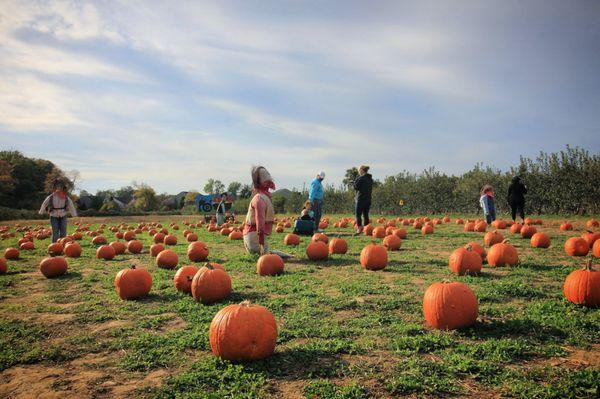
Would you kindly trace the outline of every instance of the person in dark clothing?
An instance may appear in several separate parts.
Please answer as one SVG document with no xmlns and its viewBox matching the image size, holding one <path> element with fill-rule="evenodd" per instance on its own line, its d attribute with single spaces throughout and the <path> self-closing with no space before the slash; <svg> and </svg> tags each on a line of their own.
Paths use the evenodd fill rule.
<svg viewBox="0 0 600 399">
<path fill-rule="evenodd" d="M 354 189 L 356 190 L 355 203 L 356 225 L 356 233 L 361 234 L 363 230 L 363 226 L 369 223 L 369 212 L 371 204 L 371 198 L 373 182 L 372 175 L 368 173 L 370 167 L 362 164 L 359 168 L 359 176 L 354 183 Z"/>
<path fill-rule="evenodd" d="M 510 207 L 513 221 L 515 221 L 517 213 L 518 212 L 523 222 L 524 222 L 525 218 L 524 208 L 525 202 L 525 195 L 528 190 L 526 186 L 521 182 L 520 176 L 514 176 L 508 190 L 508 195 L 507 200 Z"/>
</svg>

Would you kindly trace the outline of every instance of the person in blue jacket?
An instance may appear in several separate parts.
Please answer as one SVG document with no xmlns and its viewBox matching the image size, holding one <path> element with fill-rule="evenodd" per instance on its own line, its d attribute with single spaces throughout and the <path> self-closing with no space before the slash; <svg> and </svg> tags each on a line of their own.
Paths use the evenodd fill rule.
<svg viewBox="0 0 600 399">
<path fill-rule="evenodd" d="M 496 218 L 496 206 L 494 196 L 494 192 L 493 187 L 489 185 L 485 185 L 481 190 L 480 205 L 486 218 L 486 223 L 491 224 Z"/>
<path fill-rule="evenodd" d="M 323 202 L 324 194 L 322 183 L 325 177 L 325 173 L 322 171 L 317 174 L 315 179 L 310 183 L 309 198 L 311 202 L 312 206 L 312 210 L 314 213 L 315 224 L 317 231 L 320 231 L 319 226 L 322 214 L 322 206 Z"/>
</svg>

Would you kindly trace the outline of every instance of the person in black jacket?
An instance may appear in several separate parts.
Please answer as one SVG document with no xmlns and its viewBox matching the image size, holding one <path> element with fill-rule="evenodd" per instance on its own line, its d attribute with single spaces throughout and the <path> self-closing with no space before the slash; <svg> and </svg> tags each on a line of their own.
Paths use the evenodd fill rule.
<svg viewBox="0 0 600 399">
<path fill-rule="evenodd" d="M 524 211 L 525 199 L 524 195 L 526 194 L 528 190 L 526 186 L 522 183 L 519 176 L 514 176 L 508 190 L 508 196 L 507 200 L 509 205 L 511 208 L 512 218 L 515 222 L 516 217 L 518 211 L 524 223 L 525 216 Z"/>
<path fill-rule="evenodd" d="M 359 176 L 354 183 L 354 189 L 356 190 L 355 203 L 356 225 L 356 233 L 359 234 L 363 232 L 363 223 L 362 219 L 364 218 L 364 223 L 365 225 L 369 223 L 369 212 L 371 204 L 371 198 L 373 182 L 372 175 L 368 173 L 370 167 L 362 164 L 359 168 Z"/>
</svg>

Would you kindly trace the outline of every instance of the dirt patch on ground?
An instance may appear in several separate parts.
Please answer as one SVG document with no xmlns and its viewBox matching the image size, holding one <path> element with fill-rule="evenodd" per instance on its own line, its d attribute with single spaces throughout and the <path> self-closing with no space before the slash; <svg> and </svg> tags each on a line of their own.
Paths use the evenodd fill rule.
<svg viewBox="0 0 600 399">
<path fill-rule="evenodd" d="M 303 393 L 304 386 L 306 385 L 306 381 L 300 380 L 274 380 L 270 382 L 268 387 L 269 397 L 274 398 L 297 399 L 304 399 L 305 397 Z"/>
<path fill-rule="evenodd" d="M 569 355 L 565 357 L 557 358 L 550 359 L 550 364 L 554 366 L 567 364 L 571 364 L 575 366 L 585 366 L 600 367 L 600 344 L 593 344 L 589 349 L 573 348 L 567 348 L 569 352 Z"/>
<path fill-rule="evenodd" d="M 335 314 L 335 318 L 339 320 L 345 320 L 355 318 L 360 316 L 360 312 L 359 312 L 355 310 L 347 309 L 349 310 L 341 310 L 336 312 Z"/>
<path fill-rule="evenodd" d="M 184 329 L 187 325 L 187 322 L 180 317 L 173 313 L 167 313 L 164 315 L 169 315 L 173 317 L 172 319 L 165 322 L 159 329 L 161 331 L 171 331 Z"/>
<path fill-rule="evenodd" d="M 159 386 L 170 373 L 164 369 L 157 370 L 146 374 L 136 373 L 122 374 L 113 366 L 117 359 L 114 354 L 103 353 L 90 354 L 72 361 L 63 367 L 55 367 L 41 364 L 12 367 L 0 373 L 0 397 L 13 399 L 38 398 L 87 398 L 96 397 L 117 398 L 136 397 L 135 390 Z"/>
<path fill-rule="evenodd" d="M 91 332 L 95 334 L 107 332 L 113 330 L 120 328 L 131 326 L 134 324 L 130 321 L 122 320 L 111 320 L 106 322 L 91 326 Z"/>
</svg>

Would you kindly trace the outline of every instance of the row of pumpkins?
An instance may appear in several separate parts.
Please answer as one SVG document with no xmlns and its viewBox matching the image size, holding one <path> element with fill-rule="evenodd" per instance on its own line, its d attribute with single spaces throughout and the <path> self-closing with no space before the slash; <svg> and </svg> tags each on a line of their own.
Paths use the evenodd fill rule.
<svg viewBox="0 0 600 399">
<path fill-rule="evenodd" d="M 215 355 L 230 360 L 253 360 L 263 358 L 273 353 L 277 336 L 277 324 L 271 312 L 264 307 L 245 301 L 237 305 L 230 305 L 220 310 L 213 319 L 210 326 L 210 346 Z M 436 329 L 454 329 L 472 325 L 478 317 L 478 303 L 475 295 L 468 285 L 458 282 L 433 283 L 426 291 L 423 300 L 423 312 L 427 324 Z M 455 250 L 449 258 L 450 270 L 459 275 L 480 273 L 485 259 L 491 267 L 518 264 L 518 252 L 498 231 L 489 231 L 484 238 L 484 243 L 491 248 L 487 251 L 475 241 Z M 174 275 L 174 286 L 178 291 L 190 294 L 197 302 L 210 303 L 225 299 L 231 292 L 231 278 L 222 265 L 208 262 L 201 268 L 191 265 L 180 267 Z M 106 245 L 96 240 L 95 244 L 102 244 L 97 250 L 96 256 L 101 259 L 110 259 L 126 250 L 133 254 L 140 253 L 143 248 L 141 241 L 135 239 L 135 234 L 147 230 L 153 237 L 154 243 L 150 251 L 158 267 L 173 269 L 179 264 L 177 254 L 162 244 L 175 245 L 177 241 L 170 240 L 167 229 L 160 231 L 144 226 L 122 233 L 117 226 L 110 229 L 120 238 L 129 239 L 126 244 L 116 241 Z M 566 279 L 564 285 L 564 295 L 570 302 L 592 307 L 600 306 L 600 272 L 593 270 L 591 259 L 584 269 L 572 272 Z M 360 261 L 362 267 L 368 270 L 380 270 L 386 267 L 388 250 L 400 249 L 401 239 L 406 237 L 406 231 L 387 225 L 373 228 L 370 235 L 379 239 L 383 230 L 384 245 L 369 244 L 361 250 Z M 48 246 L 48 252 L 51 256 L 40 261 L 40 272 L 49 278 L 64 274 L 68 267 L 67 260 L 61 256 L 76 257 L 81 256 L 81 246 L 75 241 L 83 237 L 79 234 L 74 234 Z M 146 269 L 133 267 L 117 272 L 114 283 L 118 296 L 123 299 L 135 299 L 148 295 L 152 286 L 152 277 Z M 330 239 L 323 233 L 315 233 L 305 251 L 310 260 L 325 260 L 329 254 L 345 254 L 348 248 L 346 241 L 337 237 Z M 592 248 L 595 256 L 600 257 L 600 233 L 587 233 L 583 238 L 574 237 L 567 240 L 565 251 L 570 255 L 582 255 L 581 241 Z M 284 260 L 276 254 L 261 255 L 257 262 L 257 273 L 262 276 L 282 274 L 284 267 Z M 192 235 L 187 253 L 190 260 L 194 262 L 205 261 L 209 254 L 208 246 L 197 240 L 196 234 L 186 229 L 184 237 Z M 299 245 L 300 237 L 288 233 L 283 240 L 286 245 Z M 21 246 L 32 247 L 33 238 L 26 234 L 19 242 Z M 534 245 L 534 236 L 544 233 L 534 233 L 530 236 L 534 246 L 547 247 L 550 242 L 542 236 L 538 241 L 545 245 Z M 13 247 L 4 251 L 8 259 L 14 259 Z M 6 260 L 0 257 L 0 272 L 6 269 Z M 95 240 L 101 233 L 87 231 Z M 523 234 L 523 227 L 534 227 L 527 223 L 518 231 L 510 231 Z M 425 221 L 424 227 L 440 223 Z M 349 222 L 343 219 L 338 226 Z M 506 227 L 496 224 L 496 228 L 502 229 Z M 78 233 L 89 227 L 78 228 Z M 47 235 L 48 231 L 41 231 L 42 236 Z M 224 236 L 240 230 L 234 229 Z M 208 230 L 216 231 L 210 224 Z M 175 231 L 179 226 L 172 226 Z"/>
</svg>

